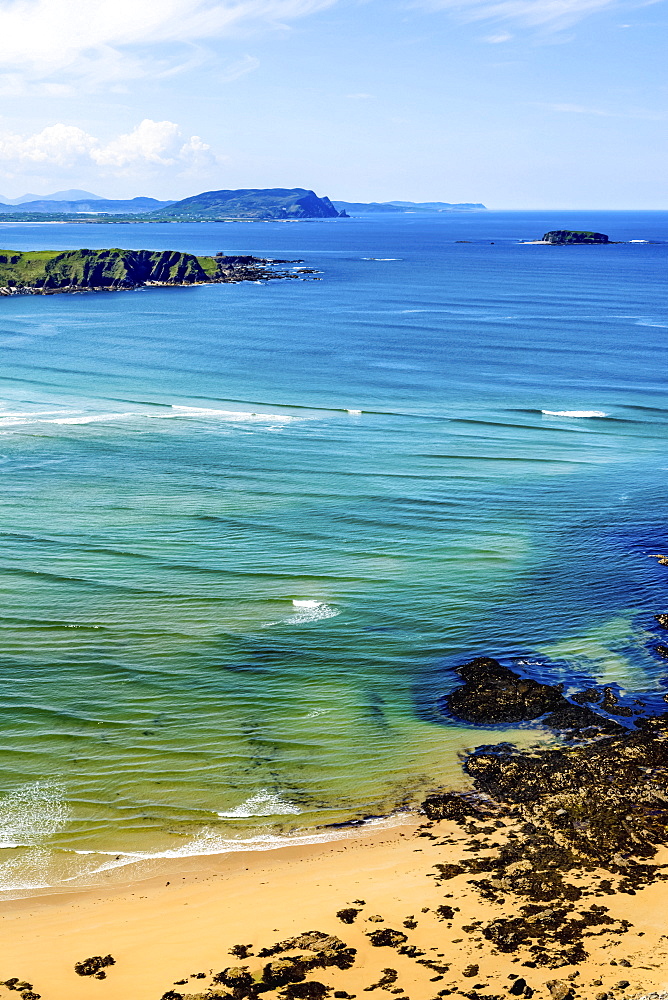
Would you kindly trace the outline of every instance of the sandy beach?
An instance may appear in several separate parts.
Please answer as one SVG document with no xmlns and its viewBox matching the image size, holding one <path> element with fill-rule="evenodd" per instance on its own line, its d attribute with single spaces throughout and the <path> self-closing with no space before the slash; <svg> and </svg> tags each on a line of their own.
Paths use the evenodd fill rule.
<svg viewBox="0 0 668 1000">
<path fill-rule="evenodd" d="M 434 824 L 413 813 L 399 826 L 313 846 L 167 862 L 152 878 L 109 888 L 20 900 L 3 905 L 0 976 L 28 984 L 46 1000 L 158 1000 L 165 995 L 236 995 L 211 978 L 226 968 L 244 966 L 254 973 L 277 959 L 258 955 L 260 950 L 311 931 L 334 936 L 356 952 L 351 968 L 315 968 L 295 988 L 262 991 L 263 997 L 359 996 L 368 991 L 420 1000 L 446 995 L 485 998 L 519 995 L 562 1000 L 567 997 L 633 997 L 668 986 L 668 942 L 665 917 L 668 889 L 663 881 L 623 893 L 591 873 L 579 883 L 597 896 L 595 903 L 608 908 L 609 923 L 589 930 L 583 939 L 588 957 L 574 964 L 537 965 L 526 946 L 504 954 L 480 930 L 503 915 L 516 916 L 522 901 L 510 892 L 502 902 L 486 900 L 468 873 L 451 874 L 472 852 L 480 854 L 480 829 L 446 820 Z M 114 960 L 103 980 L 75 974 L 74 965 L 90 957 L 110 954 Z M 514 830 L 510 823 L 483 835 L 483 856 Z M 369 935 L 389 929 L 395 942 L 374 945 Z M 234 945 L 252 945 L 243 961 L 229 954 Z M 353 923 L 345 923 L 336 912 L 350 908 Z M 330 992 L 307 991 L 311 982 L 324 985 Z M 303 953 L 303 946 L 292 945 L 285 954 Z M 592 905 L 585 896 L 577 908 Z M 3 995 L 18 995 L 3 987 Z"/>
</svg>

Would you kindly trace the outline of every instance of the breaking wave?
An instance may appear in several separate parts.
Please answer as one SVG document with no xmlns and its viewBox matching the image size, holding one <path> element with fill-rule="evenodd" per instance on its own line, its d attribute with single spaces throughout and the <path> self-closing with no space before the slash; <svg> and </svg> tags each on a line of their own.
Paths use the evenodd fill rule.
<svg viewBox="0 0 668 1000">
<path fill-rule="evenodd" d="M 289 815 L 298 815 L 301 811 L 296 805 L 282 799 L 280 794 L 275 794 L 263 789 L 232 810 L 217 813 L 218 817 L 225 819 L 239 819 L 244 818 Z"/>
<path fill-rule="evenodd" d="M 12 848 L 39 845 L 58 831 L 68 820 L 68 810 L 64 800 L 62 787 L 56 783 L 45 781 L 38 781 L 24 786 L 9 794 L 0 800 L 0 848 Z"/>
<path fill-rule="evenodd" d="M 563 417 L 580 418 L 601 418 L 609 416 L 609 414 L 603 411 L 595 410 L 571 410 L 555 411 L 542 409 L 541 413 L 547 415 Z"/>
</svg>

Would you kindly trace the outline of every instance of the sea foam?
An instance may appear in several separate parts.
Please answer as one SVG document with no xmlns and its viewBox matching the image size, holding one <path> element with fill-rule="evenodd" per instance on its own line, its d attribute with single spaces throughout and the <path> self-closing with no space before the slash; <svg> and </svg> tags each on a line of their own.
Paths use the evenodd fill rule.
<svg viewBox="0 0 668 1000">
<path fill-rule="evenodd" d="M 232 810 L 217 813 L 218 817 L 225 819 L 229 819 L 289 815 L 298 815 L 301 811 L 296 805 L 281 798 L 280 794 L 275 794 L 263 789 Z"/>
<path fill-rule="evenodd" d="M 58 831 L 68 820 L 68 810 L 64 800 L 63 788 L 56 783 L 47 781 L 38 781 L 24 786 L 10 793 L 0 800 L 0 848 L 12 848 L 39 845 Z"/>
<path fill-rule="evenodd" d="M 319 621 L 331 618 L 339 615 L 340 611 L 325 603 L 317 600 L 293 600 L 292 603 L 296 610 L 294 614 L 285 620 L 284 624 L 293 625 L 305 624 Z"/>
<path fill-rule="evenodd" d="M 547 415 L 563 417 L 580 418 L 598 418 L 607 417 L 609 414 L 603 411 L 595 410 L 571 410 L 555 411 L 542 409 L 541 413 Z"/>
</svg>

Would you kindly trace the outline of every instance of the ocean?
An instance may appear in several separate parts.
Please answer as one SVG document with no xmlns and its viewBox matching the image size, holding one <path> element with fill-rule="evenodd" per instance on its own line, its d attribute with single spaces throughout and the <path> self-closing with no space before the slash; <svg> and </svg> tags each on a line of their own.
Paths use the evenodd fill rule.
<svg viewBox="0 0 668 1000">
<path fill-rule="evenodd" d="M 0 713 L 0 887 L 7 897 L 149 869 L 152 860 L 344 836 L 350 821 L 384 822 L 435 787 L 463 787 L 460 753 L 479 744 L 552 738 L 535 727 L 473 729 L 448 716 L 442 698 L 458 683 L 454 667 L 478 655 L 494 656 L 539 678 L 573 687 L 608 683 L 622 699 L 642 695 L 658 711 L 668 686 L 655 613 L 668 610 L 667 569 L 651 556 L 667 547 L 668 400 L 664 370 L 668 329 L 668 212 L 483 212 L 470 214 L 414 214 L 286 223 L 1 225 L 0 245 L 5 249 L 127 247 L 252 254 L 301 260 L 321 273 L 309 279 L 108 293 L 0 299 Z M 608 246 L 558 247 L 520 244 L 554 228 L 595 229 L 620 242 Z"/>
</svg>

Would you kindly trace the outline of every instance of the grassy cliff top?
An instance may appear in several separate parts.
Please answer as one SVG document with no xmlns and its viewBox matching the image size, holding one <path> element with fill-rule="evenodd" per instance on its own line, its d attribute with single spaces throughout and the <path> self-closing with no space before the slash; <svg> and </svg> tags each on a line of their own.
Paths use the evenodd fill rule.
<svg viewBox="0 0 668 1000">
<path fill-rule="evenodd" d="M 86 249 L 64 251 L 48 250 L 22 252 L 14 251 L 0 251 L 0 290 L 5 294 L 23 290 L 56 291 L 133 288 L 154 284 L 181 285 L 252 279 L 262 276 L 265 261 L 250 257 L 202 256 L 176 251 L 129 250 L 118 248 L 96 250 Z"/>
</svg>

